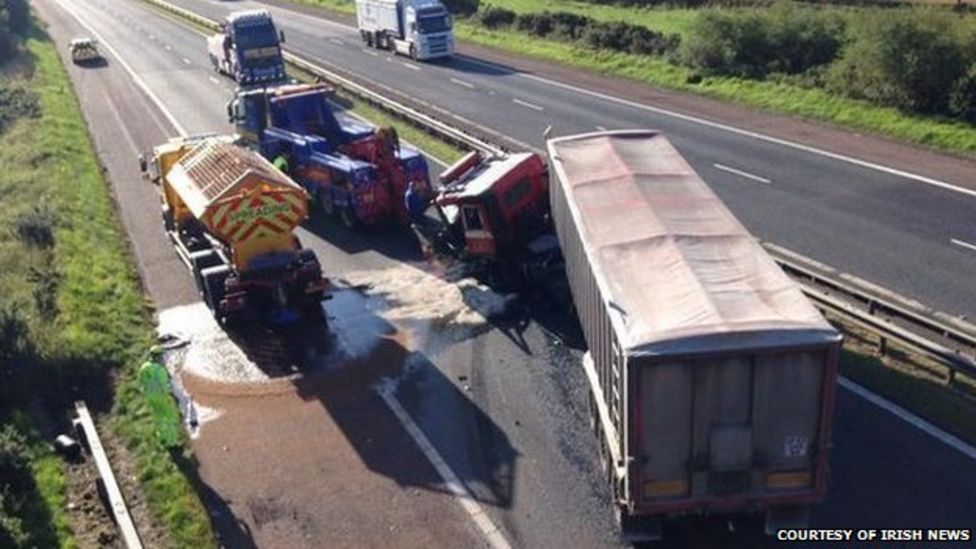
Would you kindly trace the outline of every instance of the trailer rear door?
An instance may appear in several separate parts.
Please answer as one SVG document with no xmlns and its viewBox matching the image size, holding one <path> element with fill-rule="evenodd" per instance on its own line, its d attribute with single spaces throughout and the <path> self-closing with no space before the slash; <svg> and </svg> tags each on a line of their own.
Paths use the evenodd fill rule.
<svg viewBox="0 0 976 549">
<path fill-rule="evenodd" d="M 639 506 L 689 498 L 696 500 L 741 496 L 759 496 L 811 490 L 815 464 L 813 460 L 822 414 L 821 404 L 828 353 L 824 350 L 804 352 L 749 354 L 706 360 L 649 363 L 641 368 L 639 393 L 638 448 L 642 450 L 639 484 Z"/>
</svg>

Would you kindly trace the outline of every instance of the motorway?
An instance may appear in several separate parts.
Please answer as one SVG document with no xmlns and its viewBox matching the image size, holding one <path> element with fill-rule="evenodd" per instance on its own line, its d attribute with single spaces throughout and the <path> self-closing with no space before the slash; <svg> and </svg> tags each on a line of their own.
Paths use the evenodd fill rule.
<svg viewBox="0 0 976 549">
<path fill-rule="evenodd" d="M 219 0 L 176 0 L 172 3 L 218 21 L 230 11 L 262 7 L 272 10 L 277 24 L 286 31 L 287 49 L 328 67 L 336 67 L 440 108 L 509 137 L 541 148 L 543 130 L 551 124 L 553 136 L 610 128 L 648 127 L 662 129 L 748 228 L 759 237 L 951 313 L 976 318 L 976 293 L 970 275 L 976 268 L 976 246 L 976 194 L 964 194 L 819 155 L 602 98 L 511 69 L 464 56 L 443 63 L 414 63 L 406 58 L 364 48 L 355 28 L 251 0 L 227 3 Z M 950 172 L 948 184 L 976 189 L 976 164 L 970 163 L 967 169 Z M 958 160 L 945 157 L 941 164 L 961 164 Z"/>
<path fill-rule="evenodd" d="M 497 322 L 494 326 L 417 351 L 397 395 L 405 410 L 513 547 L 618 547 L 593 443 L 587 432 L 578 336 L 563 318 L 542 313 Z M 477 531 L 443 491 L 433 472 L 376 397 L 346 403 L 324 388 L 303 386 L 301 417 L 290 418 L 250 411 L 248 427 L 260 436 L 252 451 L 305 444 L 306 453 L 296 459 L 262 465 L 212 443 L 227 430 L 215 420 L 194 444 L 207 502 L 225 542 L 232 546 L 316 546 L 367 546 L 386 515 L 397 517 L 386 539 L 389 546 L 482 544 Z M 111 52 L 106 67 L 70 70 L 97 148 L 112 184 L 147 288 L 160 310 L 197 301 L 191 280 L 162 235 L 155 196 L 138 176 L 134 156 L 183 128 L 186 132 L 230 131 L 223 112 L 232 86 L 209 71 L 202 36 L 134 0 L 37 0 L 41 12 L 62 52 L 68 36 L 94 32 Z M 814 511 L 814 527 L 973 527 L 976 462 L 849 391 L 839 392 L 828 500 Z M 879 235 L 903 235 L 914 221 L 898 221 L 913 208 L 883 207 L 878 203 L 906 199 L 911 206 L 932 203 L 945 208 L 910 245 L 932 249 L 924 274 L 934 283 L 943 280 L 958 299 L 938 302 L 949 310 L 976 310 L 958 270 L 939 271 L 942 264 L 967 272 L 976 264 L 965 252 L 938 245 L 937 232 L 969 227 L 961 219 L 970 198 L 915 183 L 878 176 L 856 189 L 812 189 L 788 183 L 793 169 L 763 170 L 771 185 L 726 177 L 721 170 L 705 173 L 751 229 L 769 237 L 752 214 L 776 199 L 783 222 L 840 230 L 857 218 L 856 209 L 878 221 L 862 220 L 852 239 L 825 239 L 855 257 L 863 248 L 866 266 L 880 256 L 895 261 L 915 253 L 897 238 L 888 249 L 876 250 Z M 419 260 L 410 241 L 390 234 L 354 235 L 314 218 L 300 235 L 334 278 L 351 271 L 372 272 Z M 673 547 L 756 547 L 758 540 L 752 526 L 729 534 L 723 524 L 685 520 L 665 531 Z M 764 164 L 733 155 L 720 141 L 700 150 L 676 129 L 677 142 L 699 168 L 712 164 L 758 171 Z M 362 484 L 346 493 L 358 513 L 326 514 L 337 495 L 321 488 L 332 485 L 347 476 Z M 585 128 L 583 110 L 569 109 L 557 130 L 561 133 Z M 261 484 L 261 495 L 242 493 L 243 481 L 263 474 L 283 482 Z M 636 118 L 608 112 L 592 118 L 607 127 L 630 125 Z M 496 118 L 535 123 L 530 114 L 508 108 Z M 815 158 L 805 159 L 812 181 L 825 181 Z M 165 108 L 166 115 L 122 66 L 127 65 Z M 779 238 L 780 243 L 837 266 L 837 262 Z M 558 101 L 554 91 L 525 99 L 547 105 Z M 333 436 L 314 422 L 339 428 L 329 447 L 314 437 Z M 287 516 L 294 516 L 302 535 L 288 539 Z M 291 502 L 285 520 L 268 502 Z M 377 58 L 387 66 L 404 66 L 409 60 Z M 297 48 L 301 33 L 288 29 L 290 43 Z M 902 287 L 861 271 L 864 276 L 904 291 Z M 528 126 L 518 138 L 537 143 Z M 403 74 L 449 70 L 426 66 Z M 514 86 L 500 81 L 495 97 Z M 363 512 L 372 504 L 378 519 Z M 766 223 L 779 228 L 776 215 Z"/>
</svg>

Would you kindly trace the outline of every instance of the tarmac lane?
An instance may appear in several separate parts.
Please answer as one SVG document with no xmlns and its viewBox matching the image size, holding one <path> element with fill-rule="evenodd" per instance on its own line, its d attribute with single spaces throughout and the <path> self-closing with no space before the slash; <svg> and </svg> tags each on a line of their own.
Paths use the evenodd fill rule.
<svg viewBox="0 0 976 549">
<path fill-rule="evenodd" d="M 261 351 L 216 329 L 210 363 L 227 353 L 243 353 L 242 365 L 262 363 L 266 369 L 242 370 L 234 382 L 214 383 L 203 368 L 181 371 L 183 382 L 202 411 L 200 434 L 193 442 L 197 463 L 187 463 L 223 537 L 232 546 L 282 546 L 281 539 L 298 546 L 345 546 L 360 538 L 376 546 L 477 546 L 491 543 L 421 445 L 374 386 L 385 379 L 396 380 L 394 397 L 430 446 L 463 485 L 484 516 L 516 547 L 621 547 L 585 416 L 585 391 L 578 362 L 581 346 L 566 315 L 520 305 L 499 316 L 491 311 L 508 296 L 497 296 L 422 263 L 410 239 L 396 232 L 352 233 L 314 214 L 299 235 L 318 255 L 328 276 L 341 286 L 360 288 L 365 298 L 348 298 L 348 292 L 326 304 L 333 335 L 309 334 L 310 353 L 298 352 L 305 369 L 263 360 Z M 930 521 L 943 512 L 947 528 L 968 520 L 967 496 L 974 488 L 974 463 L 895 417 L 842 390 L 831 462 L 832 482 L 827 502 L 814 510 L 815 527 L 872 527 L 882 517 L 891 528 Z M 177 133 L 174 125 L 111 54 L 103 68 L 69 68 L 99 154 L 113 189 L 143 280 L 163 319 L 169 311 L 205 319 L 191 278 L 163 235 L 155 190 L 140 178 L 135 156 Z M 206 72 L 202 37 L 140 5 L 114 0 L 37 0 L 36 6 L 62 52 L 68 37 L 89 33 L 62 6 L 80 15 L 113 45 L 138 75 L 156 75 L 151 90 L 186 131 L 230 131 L 221 106 L 229 95 L 227 83 Z M 668 547 L 754 547 L 766 543 L 751 532 L 730 533 L 724 521 L 687 520 L 667 529 Z"/>
</svg>

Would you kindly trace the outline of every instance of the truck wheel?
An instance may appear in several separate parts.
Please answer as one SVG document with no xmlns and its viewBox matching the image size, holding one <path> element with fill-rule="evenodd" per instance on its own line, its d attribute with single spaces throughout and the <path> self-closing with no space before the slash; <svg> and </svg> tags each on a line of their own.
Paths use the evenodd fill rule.
<svg viewBox="0 0 976 549">
<path fill-rule="evenodd" d="M 164 227 L 167 232 L 171 232 L 175 230 L 175 223 L 171 209 L 167 206 L 162 207 L 162 216 Z"/>
<path fill-rule="evenodd" d="M 204 269 L 201 274 L 204 297 L 204 301 L 211 310 L 222 326 L 224 323 L 222 317 L 218 309 L 219 305 L 225 294 L 225 281 L 230 274 L 230 267 L 226 265 L 219 265 Z"/>
<path fill-rule="evenodd" d="M 200 295 L 204 297 L 204 287 L 202 277 L 202 273 L 204 270 L 221 264 L 220 259 L 215 250 L 211 249 L 194 251 L 190 253 L 189 257 L 192 273 Z"/>
<path fill-rule="evenodd" d="M 333 197 L 331 191 L 328 189 L 324 189 L 320 188 L 317 193 L 317 201 L 322 210 L 326 215 L 333 216 L 335 215 L 335 207 Z"/>
<path fill-rule="evenodd" d="M 372 48 L 375 47 L 375 38 L 373 33 L 371 32 L 366 32 L 364 35 L 364 39 L 368 47 Z"/>
<path fill-rule="evenodd" d="M 411 44 L 409 52 L 409 54 L 412 60 L 417 61 L 418 59 L 417 55 L 417 51 L 415 45 Z"/>
</svg>

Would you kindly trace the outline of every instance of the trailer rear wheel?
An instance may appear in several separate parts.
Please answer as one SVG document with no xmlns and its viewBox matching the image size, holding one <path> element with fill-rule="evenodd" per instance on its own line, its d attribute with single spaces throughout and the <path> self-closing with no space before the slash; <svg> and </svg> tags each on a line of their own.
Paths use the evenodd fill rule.
<svg viewBox="0 0 976 549">
<path fill-rule="evenodd" d="M 365 32 L 364 35 L 364 39 L 368 47 L 373 48 L 376 44 L 376 40 L 372 32 Z"/>
<path fill-rule="evenodd" d="M 409 54 L 412 60 L 416 61 L 418 60 L 416 47 L 412 43 L 409 50 Z"/>
</svg>

